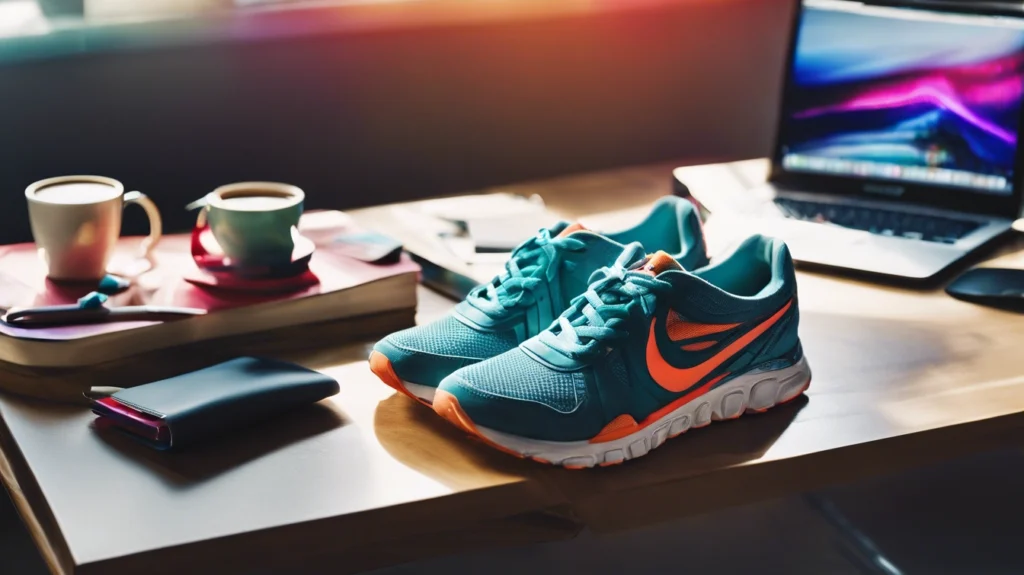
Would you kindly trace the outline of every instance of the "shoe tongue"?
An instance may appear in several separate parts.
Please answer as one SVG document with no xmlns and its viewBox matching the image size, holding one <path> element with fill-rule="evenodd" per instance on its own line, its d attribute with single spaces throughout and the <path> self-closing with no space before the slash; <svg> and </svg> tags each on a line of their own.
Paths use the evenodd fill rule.
<svg viewBox="0 0 1024 575">
<path fill-rule="evenodd" d="M 570 235 L 578 231 L 590 231 L 580 223 L 573 223 L 565 228 L 559 233 L 557 237 L 565 237 Z"/>
<path fill-rule="evenodd" d="M 646 261 L 641 266 L 639 271 L 648 273 L 653 276 L 658 276 L 661 272 L 671 270 L 683 270 L 682 266 L 671 256 L 663 251 L 659 251 L 648 257 Z"/>
</svg>

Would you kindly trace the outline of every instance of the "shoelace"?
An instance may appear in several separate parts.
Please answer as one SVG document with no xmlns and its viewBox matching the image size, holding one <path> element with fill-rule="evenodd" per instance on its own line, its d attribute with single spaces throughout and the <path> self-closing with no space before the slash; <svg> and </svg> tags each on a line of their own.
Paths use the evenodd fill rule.
<svg viewBox="0 0 1024 575">
<path fill-rule="evenodd" d="M 573 299 L 570 308 L 565 311 L 548 330 L 541 332 L 540 338 L 543 343 L 569 357 L 577 357 L 591 353 L 602 346 L 608 340 L 621 339 L 628 335 L 623 326 L 629 315 L 629 303 L 639 300 L 648 314 L 652 311 L 656 294 L 671 288 L 671 284 L 646 273 L 627 269 L 628 264 L 637 257 L 636 250 L 643 251 L 639 244 L 632 244 L 619 257 L 613 266 L 599 269 L 591 277 L 590 285 L 585 293 Z"/>
<path fill-rule="evenodd" d="M 587 246 L 583 241 L 570 237 L 552 237 L 550 229 L 542 229 L 536 236 L 520 244 L 513 252 L 505 267 L 505 273 L 470 293 L 466 300 L 472 305 L 492 317 L 499 317 L 511 309 L 533 302 L 532 290 L 541 283 L 541 271 L 558 264 L 561 251 L 581 251 Z"/>
</svg>

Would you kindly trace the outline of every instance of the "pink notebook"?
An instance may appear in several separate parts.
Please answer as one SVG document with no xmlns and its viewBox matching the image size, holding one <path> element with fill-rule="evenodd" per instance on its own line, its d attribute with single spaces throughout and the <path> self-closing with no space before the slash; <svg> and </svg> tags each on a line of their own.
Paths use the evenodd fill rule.
<svg viewBox="0 0 1024 575">
<path fill-rule="evenodd" d="M 300 231 L 317 245 L 309 265 L 309 274 L 290 280 L 276 280 L 282 289 L 294 288 L 283 293 L 266 290 L 251 292 L 198 286 L 185 280 L 191 277 L 201 284 L 217 284 L 216 280 L 198 269 L 191 257 L 189 235 L 164 236 L 156 251 L 157 266 L 137 278 L 136 284 L 123 293 L 111 297 L 107 303 L 110 307 L 147 304 L 207 309 L 208 315 L 171 322 L 131 322 L 36 328 L 19 328 L 0 322 L 0 360 L 25 365 L 53 367 L 94 364 L 150 350 L 221 337 L 416 307 L 415 287 L 420 268 L 405 254 L 398 263 L 387 265 L 368 264 L 343 255 L 339 246 L 332 249 L 332 237 L 352 230 L 354 224 L 341 212 L 308 212 L 300 223 Z M 0 312 L 10 308 L 70 304 L 92 290 L 94 286 L 61 285 L 48 280 L 34 243 L 0 247 Z M 109 268 L 113 271 L 140 266 L 134 257 L 140 238 L 122 238 Z"/>
</svg>

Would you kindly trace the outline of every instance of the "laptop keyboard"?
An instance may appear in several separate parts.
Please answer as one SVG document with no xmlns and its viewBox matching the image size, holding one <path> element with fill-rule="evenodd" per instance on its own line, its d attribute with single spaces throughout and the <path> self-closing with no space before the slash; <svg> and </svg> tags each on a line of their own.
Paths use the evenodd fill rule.
<svg viewBox="0 0 1024 575">
<path fill-rule="evenodd" d="M 934 242 L 951 244 L 978 228 L 980 224 L 972 221 L 945 217 L 927 216 L 879 208 L 872 208 L 780 198 L 776 198 L 775 202 L 786 217 L 811 222 L 827 223 L 886 236 L 895 236 Z"/>
</svg>

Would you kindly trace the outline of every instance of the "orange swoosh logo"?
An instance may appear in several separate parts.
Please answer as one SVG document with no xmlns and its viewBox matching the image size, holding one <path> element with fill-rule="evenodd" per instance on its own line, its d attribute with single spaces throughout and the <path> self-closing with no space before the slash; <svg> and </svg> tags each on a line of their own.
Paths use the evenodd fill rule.
<svg viewBox="0 0 1024 575">
<path fill-rule="evenodd" d="M 712 357 L 698 365 L 688 368 L 675 368 L 666 361 L 659 350 L 655 336 L 655 320 L 652 319 L 651 328 L 646 351 L 646 361 L 650 375 L 660 386 L 671 392 L 681 392 L 691 388 L 769 329 L 788 311 L 792 304 L 791 299 L 777 312 L 720 351 Z"/>
</svg>

